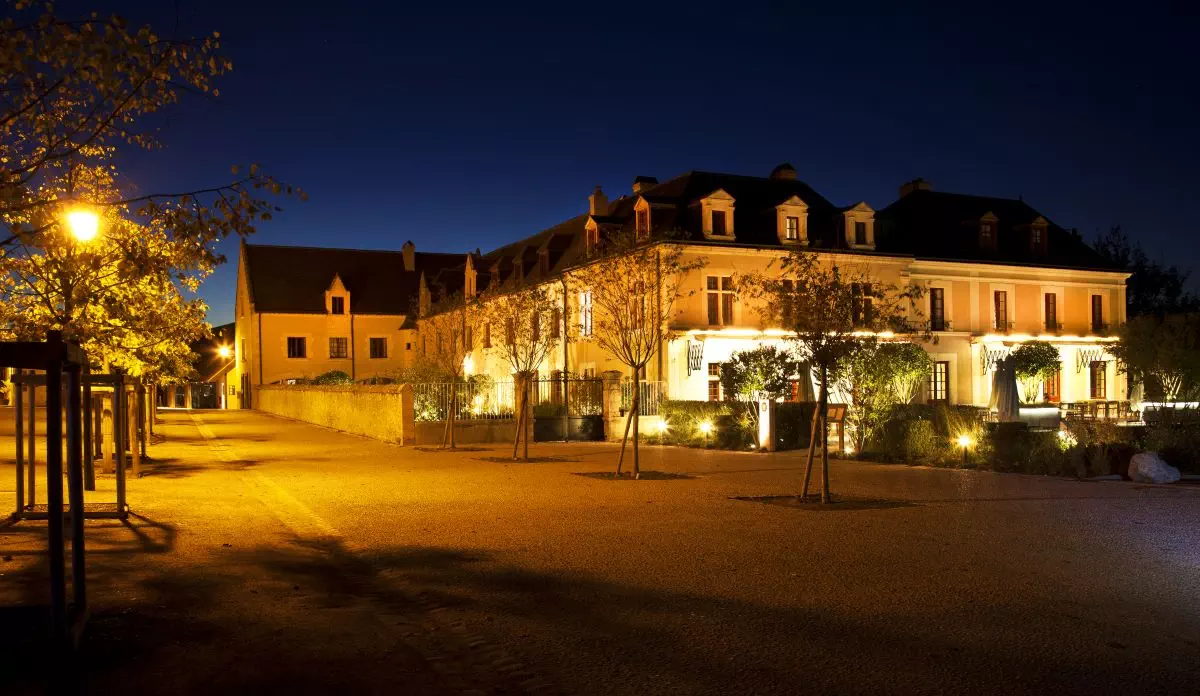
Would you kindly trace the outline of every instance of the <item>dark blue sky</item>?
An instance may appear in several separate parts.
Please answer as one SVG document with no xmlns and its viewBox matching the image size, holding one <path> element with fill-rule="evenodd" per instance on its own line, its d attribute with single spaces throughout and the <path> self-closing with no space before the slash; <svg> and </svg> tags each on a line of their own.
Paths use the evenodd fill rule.
<svg viewBox="0 0 1200 696">
<path fill-rule="evenodd" d="M 409 238 L 422 250 L 453 251 L 493 247 L 584 211 L 591 187 L 600 183 L 611 197 L 627 192 L 635 174 L 669 177 L 694 168 L 764 175 L 780 161 L 792 161 L 805 181 L 839 205 L 864 200 L 878 208 L 893 200 L 898 184 L 921 175 L 939 190 L 1022 197 L 1059 224 L 1092 235 L 1119 222 L 1156 257 L 1191 268 L 1200 255 L 1192 207 L 1198 190 L 1197 59 L 1190 19 L 1146 3 L 1127 4 L 1116 14 L 1093 3 L 1064 7 L 1041 3 L 924 9 L 910 2 L 814 9 L 807 3 L 594 3 L 542 5 L 444 3 L 415 8 L 405 3 L 204 2 L 179 0 L 181 27 L 186 32 L 220 31 L 235 68 L 214 103 L 189 98 L 164 124 L 167 149 L 130 160 L 127 176 L 145 191 L 227 180 L 229 164 L 253 161 L 312 195 L 261 227 L 253 242 L 396 249 Z M 203 286 L 213 324 L 231 320 L 236 241 L 222 246 L 230 261 Z M 170 2 L 87 5 L 169 29 L 176 16 Z"/>
</svg>

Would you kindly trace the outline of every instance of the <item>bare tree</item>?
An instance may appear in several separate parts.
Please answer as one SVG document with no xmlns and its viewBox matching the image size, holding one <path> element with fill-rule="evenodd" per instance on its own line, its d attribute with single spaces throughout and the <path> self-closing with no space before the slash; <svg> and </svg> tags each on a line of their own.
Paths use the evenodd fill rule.
<svg viewBox="0 0 1200 696">
<path fill-rule="evenodd" d="M 518 448 L 524 443 L 521 458 L 527 460 L 532 424 L 530 388 L 539 367 L 547 358 L 556 340 L 551 329 L 551 322 L 556 306 L 555 299 L 546 285 L 514 288 L 501 288 L 482 295 L 479 300 L 480 325 L 484 326 L 492 344 L 508 363 L 514 375 L 517 422 L 512 459 L 518 459 Z"/>
<path fill-rule="evenodd" d="M 428 360 L 450 379 L 450 393 L 443 447 L 455 449 L 455 424 L 459 409 L 458 396 L 466 371 L 466 359 L 473 347 L 472 327 L 478 313 L 478 306 L 475 300 L 467 300 L 462 293 L 445 294 L 431 305 L 427 314 L 419 320 L 419 330 L 426 339 Z"/>
<path fill-rule="evenodd" d="M 670 328 L 675 301 L 694 292 L 685 289 L 685 279 L 690 272 L 706 265 L 704 257 L 685 259 L 683 248 L 667 239 L 639 241 L 631 231 L 606 238 L 590 261 L 572 272 L 574 284 L 590 295 L 593 313 L 587 320 L 592 325 L 579 327 L 580 333 L 593 335 L 596 342 L 629 369 L 633 393 L 615 474 L 621 475 L 626 444 L 632 427 L 634 479 L 640 476 L 638 440 L 641 382 L 646 367 L 665 343 L 676 335 Z"/>
<path fill-rule="evenodd" d="M 881 335 L 911 333 L 919 329 L 917 302 L 924 293 L 923 287 L 912 285 L 903 287 L 879 282 L 866 267 L 842 268 L 833 260 L 823 262 L 817 253 L 796 249 L 769 267 L 766 272 L 739 278 L 741 290 L 751 298 L 758 300 L 758 310 L 765 319 L 796 332 L 790 339 L 796 344 L 798 356 L 818 368 L 820 385 L 817 409 L 814 413 L 802 497 L 807 498 L 818 437 L 821 449 L 822 469 L 821 502 L 831 503 L 828 478 L 828 385 L 846 360 L 857 352 L 875 347 Z"/>
</svg>

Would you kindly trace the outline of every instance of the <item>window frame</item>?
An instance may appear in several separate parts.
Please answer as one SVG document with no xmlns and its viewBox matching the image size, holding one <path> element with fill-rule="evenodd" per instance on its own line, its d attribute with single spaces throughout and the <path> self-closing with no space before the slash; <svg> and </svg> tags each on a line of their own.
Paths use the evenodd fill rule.
<svg viewBox="0 0 1200 696">
<path fill-rule="evenodd" d="M 710 211 L 710 235 L 717 237 L 726 237 L 730 236 L 729 229 L 729 221 L 727 217 L 727 211 L 714 209 Z M 717 219 L 721 220 L 720 231 L 718 231 Z"/>
<path fill-rule="evenodd" d="M 707 365 L 706 380 L 707 390 L 707 400 L 711 402 L 719 402 L 724 400 L 722 392 L 721 377 L 722 363 L 716 362 L 709 362 Z"/>
<path fill-rule="evenodd" d="M 1045 292 L 1043 295 L 1043 319 L 1044 329 L 1049 332 L 1057 332 L 1060 328 L 1057 311 L 1058 305 L 1058 294 L 1055 292 Z"/>
<path fill-rule="evenodd" d="M 592 336 L 594 331 L 592 294 L 590 290 L 585 290 L 579 292 L 578 299 L 578 308 L 580 332 L 580 336 L 586 338 Z"/>
<path fill-rule="evenodd" d="M 307 359 L 307 336 L 286 336 L 285 346 L 287 358 L 296 360 Z"/>
<path fill-rule="evenodd" d="M 866 221 L 860 220 L 853 220 L 854 245 L 859 246 L 869 246 L 869 239 Z"/>
<path fill-rule="evenodd" d="M 338 295 L 340 296 L 331 296 L 330 301 L 330 314 L 337 315 L 345 315 L 345 297 Z"/>
<path fill-rule="evenodd" d="M 946 331 L 945 300 L 945 288 L 939 287 L 929 287 L 930 299 L 930 315 L 929 319 L 931 331 Z"/>
<path fill-rule="evenodd" d="M 1099 333 L 1105 330 L 1103 307 L 1103 295 L 1094 293 L 1090 295 L 1091 328 L 1093 333 Z"/>
<path fill-rule="evenodd" d="M 328 336 L 329 355 L 329 359 L 349 359 L 349 341 L 348 337 L 342 336 Z M 335 354 L 335 345 L 341 348 L 340 354 Z"/>
<path fill-rule="evenodd" d="M 1008 291 L 1006 290 L 993 290 L 993 328 L 998 331 L 1008 331 L 1011 327 L 1009 318 L 1008 295 Z M 1000 311 L 1003 307 L 1003 313 Z"/>
<path fill-rule="evenodd" d="M 928 389 L 927 402 L 932 403 L 950 403 L 950 360 L 935 360 L 932 365 L 928 383 Z M 943 395 L 938 399 L 939 393 Z"/>
<path fill-rule="evenodd" d="M 785 216 L 785 241 L 799 241 L 800 237 L 799 228 L 799 216 Z"/>
<path fill-rule="evenodd" d="M 1089 398 L 1093 400 L 1107 400 L 1107 361 L 1092 361 L 1089 365 Z"/>
<path fill-rule="evenodd" d="M 368 347 L 369 359 L 387 359 L 389 352 L 388 337 L 368 337 Z M 382 354 L 378 354 L 376 347 L 382 344 Z"/>
<path fill-rule="evenodd" d="M 735 308 L 736 296 L 731 275 L 727 276 L 705 275 L 706 317 L 709 326 L 731 326 L 735 324 Z"/>
</svg>

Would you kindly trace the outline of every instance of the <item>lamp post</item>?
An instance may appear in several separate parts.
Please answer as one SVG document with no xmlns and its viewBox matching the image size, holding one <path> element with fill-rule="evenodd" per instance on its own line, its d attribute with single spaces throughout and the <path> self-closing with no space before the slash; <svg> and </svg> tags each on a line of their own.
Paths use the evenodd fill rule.
<svg viewBox="0 0 1200 696">
<path fill-rule="evenodd" d="M 964 433 L 958 436 L 957 441 L 958 445 L 962 448 L 962 463 L 965 467 L 967 463 L 968 453 L 968 449 L 973 443 L 973 438 L 969 435 Z"/>
</svg>

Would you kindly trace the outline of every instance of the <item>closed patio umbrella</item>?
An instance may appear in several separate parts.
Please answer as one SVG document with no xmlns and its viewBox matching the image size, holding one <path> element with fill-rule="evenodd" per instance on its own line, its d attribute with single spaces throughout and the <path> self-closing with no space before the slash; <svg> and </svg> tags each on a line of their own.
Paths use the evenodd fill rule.
<svg viewBox="0 0 1200 696">
<path fill-rule="evenodd" d="M 997 419 L 1001 422 L 1019 421 L 1019 400 L 1014 365 L 1011 357 L 1006 357 L 997 363 L 993 378 L 989 409 L 997 413 Z"/>
</svg>

